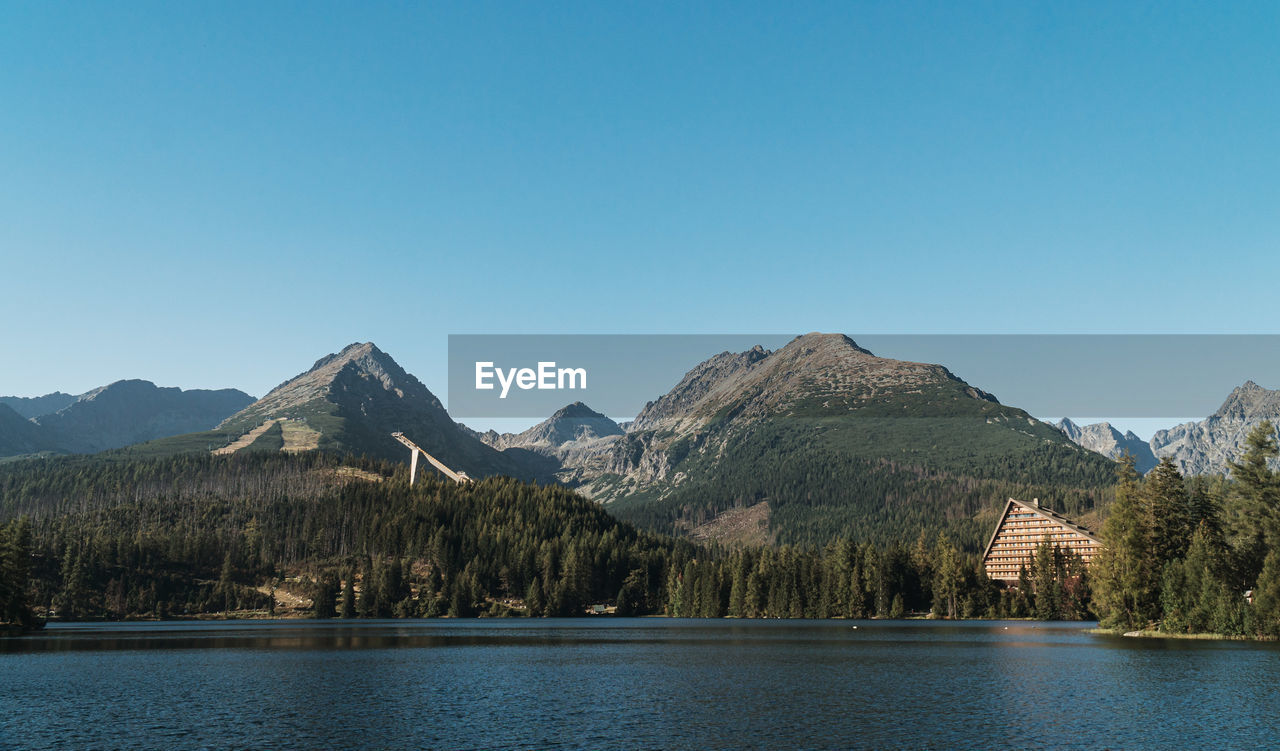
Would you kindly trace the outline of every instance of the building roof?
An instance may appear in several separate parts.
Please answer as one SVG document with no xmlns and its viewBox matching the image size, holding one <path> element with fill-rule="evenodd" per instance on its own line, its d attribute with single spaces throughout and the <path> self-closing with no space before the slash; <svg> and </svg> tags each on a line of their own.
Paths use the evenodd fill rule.
<svg viewBox="0 0 1280 751">
<path fill-rule="evenodd" d="M 1032 503 L 1027 503 L 1013 498 L 1009 498 L 1000 516 L 1000 520 L 993 532 L 984 550 L 982 558 L 985 561 L 1012 507 L 1016 505 L 1022 509 L 1038 514 L 1077 533 L 1098 544 L 1102 544 L 1101 540 L 1088 529 L 1039 504 L 1038 499 Z"/>
</svg>

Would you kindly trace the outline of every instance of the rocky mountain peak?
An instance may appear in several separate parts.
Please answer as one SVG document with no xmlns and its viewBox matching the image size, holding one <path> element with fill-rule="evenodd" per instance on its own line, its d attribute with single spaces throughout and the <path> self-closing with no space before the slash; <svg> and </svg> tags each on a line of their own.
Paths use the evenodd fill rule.
<svg viewBox="0 0 1280 751">
<path fill-rule="evenodd" d="M 1157 431 L 1149 444 L 1157 457 L 1171 457 L 1184 474 L 1226 474 L 1230 463 L 1242 455 L 1248 433 L 1258 424 L 1265 420 L 1280 422 L 1280 390 L 1267 389 L 1250 380 L 1234 389 L 1216 412 L 1202 421 L 1185 423 L 1166 430 Z"/>
<path fill-rule="evenodd" d="M 1228 417 L 1233 416 L 1242 417 L 1263 412 L 1272 412 L 1280 410 L 1280 390 L 1273 390 L 1262 387 L 1250 379 L 1243 384 L 1233 389 L 1231 393 L 1214 414 L 1218 417 Z"/>
<path fill-rule="evenodd" d="M 844 353 L 855 353 L 875 358 L 874 354 L 858 345 L 854 340 L 845 334 L 835 333 L 811 332 L 798 336 L 786 345 L 781 351 L 795 349 L 803 356 L 816 356 L 833 355 Z"/>
<path fill-rule="evenodd" d="M 217 429 L 236 438 L 219 449 L 235 451 L 253 444 L 275 424 L 279 424 L 278 450 L 289 452 L 324 450 L 402 459 L 407 452 L 390 434 L 399 431 L 446 465 L 475 477 L 503 474 L 524 477 L 531 476 L 526 468 L 481 442 L 480 436 L 454 423 L 434 393 L 371 342 L 359 342 L 317 360 L 310 369 L 276 387 L 264 397 L 224 421 Z"/>
<path fill-rule="evenodd" d="M 597 439 L 623 435 L 623 430 L 615 421 L 578 401 L 556 411 L 550 418 L 518 434 L 499 434 L 489 431 L 480 436 L 481 440 L 497 449 L 518 448 L 533 449 L 562 447 L 566 444 L 578 442 L 589 442 Z"/>
<path fill-rule="evenodd" d="M 596 419 L 603 418 L 608 419 L 602 414 L 592 409 L 580 401 L 576 401 L 556 411 L 549 419 L 553 420 L 579 418 L 587 418 Z"/>
<path fill-rule="evenodd" d="M 706 397 L 712 390 L 728 388 L 738 376 L 751 370 L 773 354 L 758 344 L 742 353 L 722 352 L 709 358 L 688 371 L 678 384 L 660 398 L 646 405 L 628 427 L 628 432 L 652 429 L 673 420 L 679 420 L 690 413 L 696 404 Z"/>
<path fill-rule="evenodd" d="M 298 410 L 315 401 L 328 399 L 341 400 L 341 394 L 348 392 L 365 392 L 370 389 L 388 392 L 397 399 L 409 399 L 422 406 L 443 412 L 443 405 L 421 382 L 401 368 L 393 359 L 370 342 L 350 344 L 338 352 L 318 359 L 309 370 L 277 386 L 261 399 L 227 420 L 224 425 L 258 423 L 270 416 L 280 416 Z"/>
</svg>

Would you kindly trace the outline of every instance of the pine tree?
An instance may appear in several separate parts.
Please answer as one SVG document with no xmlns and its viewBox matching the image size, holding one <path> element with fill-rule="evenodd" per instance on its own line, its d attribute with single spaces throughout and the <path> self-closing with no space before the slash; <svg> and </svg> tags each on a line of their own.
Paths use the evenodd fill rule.
<svg viewBox="0 0 1280 751">
<path fill-rule="evenodd" d="M 633 616 L 641 612 L 644 593 L 643 572 L 638 569 L 630 571 L 619 592 L 616 604 L 616 615 L 622 617 Z"/>
<path fill-rule="evenodd" d="M 225 556 L 216 590 L 222 602 L 222 611 L 227 614 L 238 607 L 238 601 L 234 579 L 235 570 L 232 553 L 229 549 Z"/>
<path fill-rule="evenodd" d="M 952 620 L 960 615 L 960 595 L 964 585 L 964 566 L 958 550 L 952 545 L 944 534 L 940 534 L 931 556 L 925 557 L 916 556 L 914 562 L 932 573 L 933 613 Z"/>
<path fill-rule="evenodd" d="M 746 617 L 747 582 L 749 574 L 749 559 L 743 551 L 739 550 L 734 552 L 731 560 L 732 578 L 728 608 L 728 616 L 733 617 Z"/>
<path fill-rule="evenodd" d="M 1280 637 L 1280 550 L 1272 550 L 1266 557 L 1262 571 L 1253 590 L 1253 625 L 1257 633 L 1265 636 Z"/>
<path fill-rule="evenodd" d="M 30 583 L 31 534 L 29 520 L 24 516 L 0 527 L 0 623 L 16 624 L 24 629 L 33 628 L 36 620 L 31 608 Z"/>
<path fill-rule="evenodd" d="M 73 620 L 93 614 L 94 607 L 91 599 L 92 583 L 90 576 L 90 568 L 85 561 L 85 554 L 79 548 L 73 551 L 69 543 L 62 562 L 63 576 L 62 588 L 57 599 L 59 617 L 64 620 Z"/>
<path fill-rule="evenodd" d="M 1132 456 L 1126 455 L 1120 461 L 1116 499 L 1102 530 L 1103 547 L 1093 562 L 1094 604 L 1105 627 L 1143 628 L 1159 616 L 1158 592 L 1160 571 L 1156 566 L 1148 515 L 1144 513 L 1138 480 Z"/>
<path fill-rule="evenodd" d="M 355 574 L 354 570 L 348 570 L 345 575 L 343 584 L 340 617 L 344 619 L 353 619 L 356 615 L 356 608 L 354 584 L 354 578 Z"/>
<path fill-rule="evenodd" d="M 1059 553 L 1046 536 L 1038 545 L 1033 560 L 1032 573 L 1035 583 L 1035 617 L 1040 620 L 1061 620 L 1061 584 L 1058 576 L 1059 566 Z"/>
<path fill-rule="evenodd" d="M 1271 470 L 1267 463 L 1280 455 L 1275 429 L 1271 422 L 1263 421 L 1251 431 L 1246 440 L 1246 450 L 1240 461 L 1231 463 L 1231 476 L 1233 480 L 1232 509 L 1232 534 L 1238 553 L 1240 575 L 1245 582 L 1255 581 L 1261 570 L 1267 551 L 1280 549 L 1280 474 Z"/>
<path fill-rule="evenodd" d="M 1146 523 L 1151 531 L 1151 543 L 1156 567 L 1161 568 L 1168 562 L 1183 556 L 1190 542 L 1192 531 L 1188 497 L 1183 477 L 1171 458 L 1165 456 L 1148 476 L 1143 488 L 1147 518 Z"/>
<path fill-rule="evenodd" d="M 376 617 L 376 586 L 372 563 L 367 557 L 363 562 L 361 581 L 361 589 L 356 602 L 356 611 L 357 617 L 364 619 Z"/>
<path fill-rule="evenodd" d="M 313 587 L 313 617 L 317 619 L 328 619 L 334 617 L 340 585 L 337 573 L 328 571 L 318 577 Z"/>
<path fill-rule="evenodd" d="M 545 603 L 541 581 L 538 576 L 534 576 L 531 581 L 526 591 L 525 598 L 526 613 L 530 617 L 539 617 L 544 615 Z"/>
</svg>

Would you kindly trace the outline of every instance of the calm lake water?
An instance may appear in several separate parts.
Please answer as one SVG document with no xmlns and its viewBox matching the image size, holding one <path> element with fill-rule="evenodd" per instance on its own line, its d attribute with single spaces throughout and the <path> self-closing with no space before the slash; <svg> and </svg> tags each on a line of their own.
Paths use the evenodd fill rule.
<svg viewBox="0 0 1280 751">
<path fill-rule="evenodd" d="M 1101 748 L 1254 748 L 1280 745 L 1280 648 L 1272 644 L 1139 640 L 1091 635 L 1079 624 L 798 621 L 701 621 L 654 619 L 514 621 L 245 622 L 51 625 L 42 635 L 0 639 L 0 748 L 583 748 Z"/>
</svg>

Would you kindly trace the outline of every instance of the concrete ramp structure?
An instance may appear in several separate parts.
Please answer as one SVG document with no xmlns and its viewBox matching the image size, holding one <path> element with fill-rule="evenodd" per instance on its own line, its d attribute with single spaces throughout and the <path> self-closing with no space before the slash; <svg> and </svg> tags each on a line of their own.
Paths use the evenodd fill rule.
<svg viewBox="0 0 1280 751">
<path fill-rule="evenodd" d="M 462 471 L 455 472 L 414 443 L 401 432 L 393 432 L 391 436 L 411 450 L 410 480 L 411 486 L 416 480 L 416 473 L 419 454 L 423 457 L 434 467 L 448 478 L 459 483 L 468 483 L 473 480 Z"/>
</svg>

